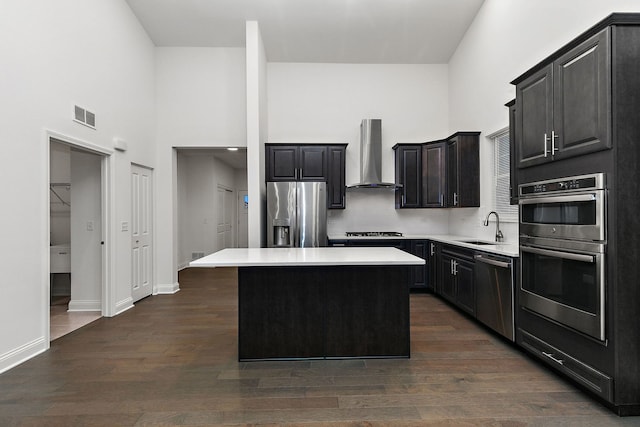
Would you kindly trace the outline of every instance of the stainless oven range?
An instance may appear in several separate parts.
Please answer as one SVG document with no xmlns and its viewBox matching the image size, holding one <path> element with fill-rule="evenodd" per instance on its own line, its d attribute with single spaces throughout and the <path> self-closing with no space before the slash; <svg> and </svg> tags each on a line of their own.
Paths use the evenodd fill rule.
<svg viewBox="0 0 640 427">
<path fill-rule="evenodd" d="M 606 208 L 605 175 L 600 173 L 523 184 L 519 186 L 520 202 L 520 240 L 521 282 L 519 292 L 519 304 L 527 310 L 563 326 L 580 332 L 600 341 L 605 341 L 605 310 Z"/>
</svg>

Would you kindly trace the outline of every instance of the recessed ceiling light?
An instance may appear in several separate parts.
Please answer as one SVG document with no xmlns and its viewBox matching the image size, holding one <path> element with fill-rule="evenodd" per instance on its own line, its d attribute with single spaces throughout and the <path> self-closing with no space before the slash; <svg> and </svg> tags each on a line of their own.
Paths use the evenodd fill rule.
<svg viewBox="0 0 640 427">
<path fill-rule="evenodd" d="M 238 148 L 236 147 L 228 147 L 227 150 L 230 151 L 238 151 Z"/>
</svg>

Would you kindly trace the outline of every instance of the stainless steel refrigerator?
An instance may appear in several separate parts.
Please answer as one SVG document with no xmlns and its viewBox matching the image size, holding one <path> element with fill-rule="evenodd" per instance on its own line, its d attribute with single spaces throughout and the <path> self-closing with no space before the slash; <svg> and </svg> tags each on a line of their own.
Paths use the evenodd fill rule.
<svg viewBox="0 0 640 427">
<path fill-rule="evenodd" d="M 327 246 L 326 220 L 327 216 L 326 199 L 326 182 L 267 182 L 267 247 L 310 247 Z"/>
</svg>

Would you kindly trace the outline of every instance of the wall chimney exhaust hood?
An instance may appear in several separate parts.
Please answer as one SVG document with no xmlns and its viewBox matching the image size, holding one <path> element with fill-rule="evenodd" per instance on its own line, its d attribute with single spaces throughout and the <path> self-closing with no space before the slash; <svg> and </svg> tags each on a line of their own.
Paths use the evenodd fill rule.
<svg viewBox="0 0 640 427">
<path fill-rule="evenodd" d="M 382 149 L 381 126 L 381 119 L 363 119 L 360 128 L 360 182 L 355 184 L 349 185 L 348 188 L 397 188 L 402 186 L 394 183 L 390 183 L 382 182 L 382 177 L 381 154 Z"/>
</svg>

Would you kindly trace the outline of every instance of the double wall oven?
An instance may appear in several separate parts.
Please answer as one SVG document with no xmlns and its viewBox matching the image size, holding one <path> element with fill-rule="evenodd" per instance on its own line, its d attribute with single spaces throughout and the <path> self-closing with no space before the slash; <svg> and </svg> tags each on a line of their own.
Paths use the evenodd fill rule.
<svg viewBox="0 0 640 427">
<path fill-rule="evenodd" d="M 605 174 L 599 173 L 522 184 L 519 186 L 521 279 L 519 293 L 519 304 L 526 310 L 562 326 L 579 332 L 600 341 L 605 341 L 605 300 L 606 278 L 605 270 L 607 248 L 606 237 L 606 189 Z"/>
</svg>

